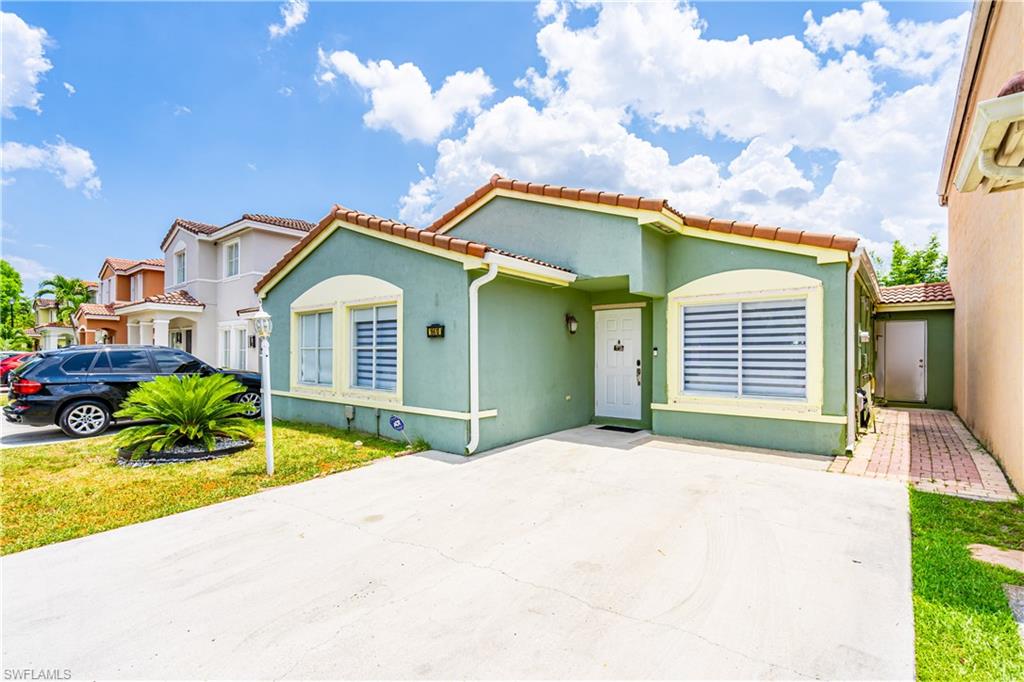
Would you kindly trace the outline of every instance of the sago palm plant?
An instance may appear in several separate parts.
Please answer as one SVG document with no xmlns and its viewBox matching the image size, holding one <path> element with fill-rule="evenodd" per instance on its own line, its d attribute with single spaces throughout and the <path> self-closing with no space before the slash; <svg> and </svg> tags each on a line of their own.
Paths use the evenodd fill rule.
<svg viewBox="0 0 1024 682">
<path fill-rule="evenodd" d="M 191 375 L 179 376 L 162 376 L 141 384 L 127 396 L 115 416 L 139 420 L 152 420 L 157 423 L 136 425 L 122 430 L 115 438 L 116 445 L 138 455 L 148 451 L 159 452 L 175 446 L 198 445 L 209 451 L 215 447 L 217 438 L 249 438 L 253 430 L 253 421 L 242 416 L 249 409 L 246 404 L 233 402 L 230 398 L 246 390 L 234 377 L 222 374 L 213 374 L 208 376 Z"/>
</svg>

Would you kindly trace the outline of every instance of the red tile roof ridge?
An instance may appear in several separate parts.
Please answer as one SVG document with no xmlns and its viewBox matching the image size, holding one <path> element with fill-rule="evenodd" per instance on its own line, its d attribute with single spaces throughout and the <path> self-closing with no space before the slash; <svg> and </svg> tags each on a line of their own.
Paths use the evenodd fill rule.
<svg viewBox="0 0 1024 682">
<path fill-rule="evenodd" d="M 526 194 L 623 207 L 641 210 L 666 211 L 677 217 L 688 226 L 704 230 L 840 250 L 851 252 L 857 249 L 858 239 L 832 234 L 793 230 L 684 213 L 671 206 L 666 199 L 640 196 L 516 180 L 495 174 L 486 182 L 427 227 L 426 231 L 437 232 L 494 189 L 498 189 Z"/>
</svg>

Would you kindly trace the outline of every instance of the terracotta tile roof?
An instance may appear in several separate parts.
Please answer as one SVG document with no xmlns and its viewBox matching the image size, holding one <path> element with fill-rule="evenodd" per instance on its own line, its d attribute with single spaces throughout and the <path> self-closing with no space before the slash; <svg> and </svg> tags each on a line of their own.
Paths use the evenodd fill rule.
<svg viewBox="0 0 1024 682">
<path fill-rule="evenodd" d="M 97 315 L 106 316 L 113 316 L 117 315 L 113 306 L 109 304 L 83 303 L 79 307 L 75 315 L 81 315 L 83 314 L 87 316 Z"/>
<path fill-rule="evenodd" d="M 100 287 L 98 282 L 86 280 L 82 280 L 83 284 L 88 288 L 96 288 Z"/>
<path fill-rule="evenodd" d="M 138 260 L 109 257 L 104 260 L 104 264 L 110 264 L 112 268 L 117 272 L 128 270 L 141 265 L 160 267 L 164 267 L 164 260 L 161 258 L 151 258 Z"/>
<path fill-rule="evenodd" d="M 57 321 L 58 322 L 52 322 L 45 324 L 36 326 L 32 329 L 53 328 L 57 327 L 62 328 L 67 328 L 72 326 L 66 323 Z"/>
<path fill-rule="evenodd" d="M 176 218 L 172 225 L 172 230 L 177 227 L 196 234 L 211 234 L 220 229 L 220 226 L 180 218 Z"/>
<path fill-rule="evenodd" d="M 617 193 L 527 182 L 505 178 L 496 174 L 491 179 L 425 229 L 429 231 L 437 231 L 493 189 L 500 189 L 527 194 L 653 211 L 666 210 L 683 220 L 686 225 L 696 228 L 711 231 L 812 246 L 837 249 L 851 252 L 856 249 L 858 242 L 857 238 L 798 230 L 794 230 L 683 213 L 672 207 L 665 199 L 644 197 Z"/>
<path fill-rule="evenodd" d="M 48 308 L 52 308 L 57 306 L 56 300 L 54 298 L 42 297 L 35 300 L 36 307 L 42 309 Z"/>
<path fill-rule="evenodd" d="M 313 230 L 316 226 L 315 224 L 299 219 L 281 217 L 264 214 L 258 214 L 244 213 L 242 218 L 248 220 L 306 232 Z"/>
<path fill-rule="evenodd" d="M 949 281 L 930 283 L 884 287 L 880 287 L 881 297 L 880 304 L 906 304 L 913 303 L 950 302 L 955 301 Z"/>
<path fill-rule="evenodd" d="M 148 303 L 191 306 L 198 307 L 205 307 L 205 304 L 193 297 L 190 293 L 185 290 L 176 290 L 147 297 L 139 301 L 117 304 L 116 308 L 122 308 L 135 305 L 142 303 Z"/>
<path fill-rule="evenodd" d="M 1003 97 L 1020 92 L 1024 92 L 1024 69 L 1014 74 L 1001 88 L 995 97 Z"/>
<path fill-rule="evenodd" d="M 255 290 L 258 291 L 277 274 L 312 241 L 335 220 L 338 219 L 386 234 L 452 251 L 482 258 L 486 253 L 490 252 L 566 272 L 572 272 L 566 268 L 536 259 L 495 248 L 485 244 L 434 233 L 374 215 L 353 210 L 336 204 L 327 215 L 322 218 L 316 227 L 290 249 L 256 284 Z"/>
</svg>

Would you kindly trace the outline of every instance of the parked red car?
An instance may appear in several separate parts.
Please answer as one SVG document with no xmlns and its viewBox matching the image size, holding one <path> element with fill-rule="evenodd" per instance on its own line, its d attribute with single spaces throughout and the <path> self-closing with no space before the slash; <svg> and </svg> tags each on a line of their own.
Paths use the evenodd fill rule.
<svg viewBox="0 0 1024 682">
<path fill-rule="evenodd" d="M 9 373 L 14 369 L 36 354 L 33 352 L 25 352 L 7 357 L 0 360 L 0 384 L 7 385 Z"/>
</svg>

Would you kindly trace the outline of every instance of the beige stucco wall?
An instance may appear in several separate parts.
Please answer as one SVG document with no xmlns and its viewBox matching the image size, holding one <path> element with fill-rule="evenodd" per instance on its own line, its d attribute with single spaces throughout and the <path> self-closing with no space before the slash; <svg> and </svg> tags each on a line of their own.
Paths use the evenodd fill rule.
<svg viewBox="0 0 1024 682">
<path fill-rule="evenodd" d="M 951 185 L 948 199 L 950 279 L 956 299 L 955 330 L 955 408 L 977 437 L 996 455 L 1018 490 L 1024 490 L 1024 190 L 987 194 L 980 190 L 962 195 Z M 983 53 L 963 130 L 964 137 L 970 129 L 976 102 L 992 98 L 1011 75 L 1024 68 L 1024 46 L 1019 29 L 1024 25 L 1024 4 L 1016 2 L 1000 3 Z M 957 169 L 963 149 L 959 149 L 952 167 Z"/>
</svg>

